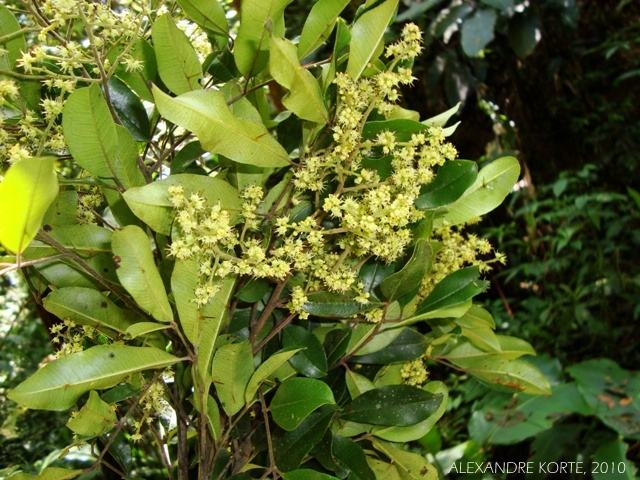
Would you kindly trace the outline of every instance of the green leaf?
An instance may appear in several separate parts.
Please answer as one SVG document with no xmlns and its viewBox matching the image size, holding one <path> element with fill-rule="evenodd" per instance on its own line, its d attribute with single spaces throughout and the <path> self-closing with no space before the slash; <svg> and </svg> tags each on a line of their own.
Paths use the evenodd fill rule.
<svg viewBox="0 0 640 480">
<path fill-rule="evenodd" d="M 113 234 L 112 245 L 114 256 L 120 258 L 119 267 L 116 272 L 120 282 L 142 308 L 146 310 L 156 319 L 162 322 L 169 323 L 173 321 L 173 314 L 159 273 L 156 267 L 149 238 L 143 230 L 136 226 L 131 225 L 117 231 Z"/>
<path fill-rule="evenodd" d="M 335 404 L 335 400 L 332 391 L 326 383 L 312 378 L 306 378 L 299 377 L 289 379 L 282 383 L 278 388 L 270 404 L 269 409 L 275 422 L 284 429 L 290 431 L 298 427 L 302 421 L 306 418 L 314 411 L 323 405 L 330 404 Z"/>
<path fill-rule="evenodd" d="M 417 317 L 422 314 L 462 304 L 485 290 L 489 282 L 478 280 L 479 270 L 477 266 L 466 267 L 451 274 L 438 283 L 427 297 L 419 306 L 415 313 Z"/>
<path fill-rule="evenodd" d="M 415 206 L 420 209 L 431 209 L 448 205 L 459 199 L 472 184 L 476 181 L 478 174 L 477 165 L 475 162 L 464 160 L 456 160 L 447 162 L 439 168 L 437 175 L 434 180 L 423 189 L 420 196 L 416 199 Z"/>
<path fill-rule="evenodd" d="M 293 0 L 242 0 L 240 16 L 242 20 L 234 44 L 234 56 L 237 67 L 244 77 L 248 79 L 259 73 L 267 66 L 269 58 L 269 35 L 284 36 L 284 9 Z"/>
<path fill-rule="evenodd" d="M 246 403 L 252 402 L 261 384 L 266 380 L 284 364 L 295 354 L 301 350 L 299 349 L 293 349 L 276 353 L 270 356 L 256 369 L 248 383 L 245 393 L 245 399 Z"/>
<path fill-rule="evenodd" d="M 171 288 L 175 301 L 181 327 L 186 337 L 192 344 L 197 342 L 198 336 L 198 327 L 200 312 L 197 303 L 193 301 L 195 298 L 195 291 L 200 282 L 199 262 L 193 258 L 189 259 L 180 259 L 176 258 L 171 278 Z"/>
<path fill-rule="evenodd" d="M 111 299 L 94 289 L 78 287 L 67 287 L 51 291 L 44 299 L 43 304 L 45 309 L 59 318 L 69 318 L 76 323 L 82 325 L 88 325 L 98 328 L 105 327 L 117 333 L 108 335 L 113 338 L 118 335 L 124 335 L 129 327 L 134 324 L 143 321 L 142 317 L 130 310 L 120 308 L 113 303 Z"/>
<path fill-rule="evenodd" d="M 289 165 L 288 154 L 280 144 L 270 135 L 265 126 L 233 115 L 228 106 L 221 92 L 212 90 L 191 92 L 172 98 L 155 87 L 153 90 L 157 108 L 166 119 L 191 131 L 197 135 L 203 147 L 210 152 L 223 155 L 235 161 L 261 167 L 281 167 Z"/>
<path fill-rule="evenodd" d="M 505 391 L 517 391 L 533 395 L 550 395 L 551 389 L 548 380 L 538 369 L 525 361 L 517 359 L 513 360 L 502 358 L 497 354 L 468 359 L 448 359 L 454 364 L 466 371 L 494 389 Z"/>
<path fill-rule="evenodd" d="M 239 343 L 222 345 L 216 352 L 212 364 L 212 378 L 222 406 L 226 413 L 230 416 L 234 415 L 240 411 L 245 405 L 245 391 L 248 383 L 253 373 L 253 357 L 251 345 L 247 340 Z"/>
<path fill-rule="evenodd" d="M 167 236 L 171 235 L 171 228 L 176 212 L 169 199 L 169 186 L 182 186 L 186 197 L 196 193 L 205 198 L 205 205 L 210 206 L 220 203 L 222 208 L 234 210 L 242 208 L 237 190 L 220 178 L 189 174 L 170 175 L 166 178 L 141 187 L 131 188 L 124 193 L 124 198 L 127 204 L 137 217 L 146 223 L 153 230 Z M 238 216 L 231 211 L 232 221 Z"/>
<path fill-rule="evenodd" d="M 282 100 L 284 106 L 300 118 L 322 124 L 328 123 L 328 114 L 318 82 L 311 73 L 299 64 L 296 46 L 290 41 L 285 38 L 272 37 L 270 44 L 271 51 L 270 62 L 270 72 L 275 81 L 290 91 Z"/>
<path fill-rule="evenodd" d="M 465 54 L 470 57 L 475 57 L 494 39 L 494 29 L 497 18 L 496 10 L 490 9 L 478 9 L 473 16 L 467 18 L 462 25 L 461 34 L 461 42 L 462 48 Z"/>
<path fill-rule="evenodd" d="M 337 328 L 329 331 L 324 339 L 323 344 L 327 357 L 327 361 L 329 366 L 336 364 L 343 356 L 348 348 L 352 332 L 351 328 Z"/>
<path fill-rule="evenodd" d="M 358 79 L 371 60 L 375 60 L 372 57 L 382 39 L 387 26 L 391 21 L 398 5 L 398 0 L 385 0 L 376 6 L 368 10 L 356 20 L 351 29 L 351 34 L 352 38 L 350 46 L 350 52 L 346 73 L 354 80 Z"/>
<path fill-rule="evenodd" d="M 392 119 L 394 120 L 372 121 L 366 122 L 364 126 L 362 135 L 364 139 L 371 139 L 375 137 L 380 133 L 386 131 L 394 132 L 398 141 L 408 141 L 411 139 L 411 135 L 417 133 L 428 133 L 429 127 L 422 123 L 414 120 L 406 119 Z"/>
<path fill-rule="evenodd" d="M 64 225 L 47 228 L 47 234 L 63 246 L 72 251 L 82 258 L 91 258 L 98 254 L 111 252 L 111 247 L 112 231 L 93 225 Z M 58 253 L 57 249 L 42 241 L 35 240 L 31 243 L 24 253 L 24 259 L 36 259 L 54 255 Z"/>
<path fill-rule="evenodd" d="M 336 477 L 318 472 L 314 470 L 306 469 L 299 469 L 283 474 L 283 480 L 338 480 Z"/>
<path fill-rule="evenodd" d="M 294 470 L 298 468 L 311 449 L 322 439 L 333 418 L 336 407 L 335 405 L 325 405 L 302 421 L 297 428 L 289 432 L 284 430 L 273 435 L 273 448 L 274 458 L 279 471 L 286 472 Z"/>
<path fill-rule="evenodd" d="M 127 53 L 135 60 L 139 61 L 142 66 L 141 70 L 130 72 L 126 71 L 126 63 L 117 61 L 119 55 L 123 53 L 125 47 L 121 45 L 114 46 L 111 52 L 108 56 L 109 60 L 115 65 L 115 70 L 117 77 L 124 81 L 128 85 L 143 99 L 153 103 L 153 96 L 151 92 L 151 84 L 156 82 L 157 74 L 157 67 L 155 51 L 149 42 L 143 38 L 139 37 L 133 44 Z"/>
<path fill-rule="evenodd" d="M 427 346 L 427 340 L 423 335 L 410 328 L 403 328 L 397 336 L 389 344 L 374 352 L 364 355 L 356 356 L 352 358 L 353 362 L 364 364 L 381 364 L 383 365 L 395 363 L 403 363 L 419 357 L 425 353 Z M 377 334 L 373 341 L 374 342 L 381 334 Z"/>
<path fill-rule="evenodd" d="M 367 263 L 360 268 L 359 275 L 360 280 L 364 286 L 363 290 L 371 295 L 371 297 L 377 299 L 379 295 L 378 288 L 382 281 L 394 273 L 394 265 L 385 265 L 384 263 L 376 262 L 371 263 Z"/>
<path fill-rule="evenodd" d="M 627 453 L 630 449 L 628 444 L 621 438 L 617 438 L 600 445 L 595 453 L 592 464 L 593 480 L 632 480 L 636 478 L 637 469 L 631 461 L 627 459 Z M 596 463 L 600 465 L 597 470 L 594 468 Z"/>
<path fill-rule="evenodd" d="M 383 453 L 389 458 L 404 480 L 438 480 L 439 476 L 436 468 L 432 465 L 421 455 L 396 448 L 389 443 L 380 441 L 374 439 L 372 443 L 375 449 Z"/>
<path fill-rule="evenodd" d="M 374 425 L 393 426 L 409 426 L 414 425 L 425 420 L 435 413 L 441 404 L 441 395 L 435 395 L 419 388 L 408 385 L 392 385 L 380 387 L 364 393 L 345 406 L 341 417 L 347 420 Z"/>
<path fill-rule="evenodd" d="M 89 391 L 111 388 L 127 378 L 130 374 L 152 369 L 162 369 L 179 361 L 179 359 L 159 349 L 150 347 L 138 347 L 119 345 L 99 345 L 82 352 L 67 355 L 47 364 L 9 393 L 7 397 L 26 408 L 61 411 L 70 408 L 80 396 Z"/>
<path fill-rule="evenodd" d="M 219 290 L 209 302 L 203 306 L 193 328 L 195 339 L 194 344 L 197 348 L 198 354 L 195 371 L 196 387 L 202 389 L 204 393 L 209 389 L 211 378 L 211 365 L 220 331 L 227 326 L 229 319 L 229 302 L 235 289 L 236 277 L 228 276 L 214 283 L 213 287 L 220 286 Z"/>
<path fill-rule="evenodd" d="M 403 443 L 417 440 L 423 437 L 433 428 L 436 423 L 444 414 L 448 403 L 448 391 L 447 387 L 444 383 L 437 381 L 433 381 L 424 386 L 422 389 L 439 397 L 440 404 L 435 412 L 426 419 L 412 426 L 404 427 L 377 427 L 372 430 L 373 434 L 377 437 L 393 442 Z"/>
<path fill-rule="evenodd" d="M 451 225 L 459 225 L 491 211 L 501 204 L 516 183 L 520 173 L 520 167 L 518 161 L 512 157 L 503 157 L 493 162 L 481 169 L 476 180 L 457 201 L 450 205 L 447 213 L 444 217 Z M 437 227 L 441 226 L 442 218 L 439 223 Z"/>
<path fill-rule="evenodd" d="M 298 45 L 298 58 L 303 59 L 328 39 L 340 14 L 349 3 L 349 0 L 320 0 L 313 5 L 304 24 Z"/>
<path fill-rule="evenodd" d="M 112 104 L 124 126 L 133 136 L 136 141 L 150 141 L 150 123 L 145 108 L 137 95 L 133 93 L 125 83 L 116 77 L 111 77 L 108 82 L 110 98 Z"/>
<path fill-rule="evenodd" d="M 171 15 L 167 13 L 157 18 L 152 27 L 152 37 L 156 54 L 161 61 L 158 62 L 158 72 L 164 84 L 174 93 L 178 95 L 188 92 L 202 89 L 200 82 L 203 76 L 202 69 L 197 55 L 186 34 L 177 27 Z"/>
<path fill-rule="evenodd" d="M 638 428 L 638 418 L 640 414 L 640 378 L 636 372 L 623 369 L 612 360 L 604 359 L 592 359 L 570 366 L 566 370 L 576 381 L 579 389 L 588 405 L 595 411 L 595 415 L 605 424 L 621 435 L 640 440 L 640 432 Z"/>
<path fill-rule="evenodd" d="M 352 399 L 357 397 L 370 390 L 374 390 L 376 387 L 374 383 L 366 377 L 351 370 L 347 369 L 345 373 L 345 381 L 349 392 Z"/>
<path fill-rule="evenodd" d="M 420 239 L 417 242 L 411 257 L 400 271 L 395 273 L 383 280 L 380 284 L 380 290 L 385 299 L 390 302 L 395 300 L 414 291 L 420 287 L 423 279 L 430 267 L 433 253 L 429 241 L 425 239 Z"/>
<path fill-rule="evenodd" d="M 361 480 L 376 480 L 376 476 L 368 464 L 366 456 L 362 447 L 350 439 L 342 437 L 338 435 L 334 435 L 332 445 L 332 452 L 338 462 L 351 471 L 354 476 Z"/>
<path fill-rule="evenodd" d="M 22 52 L 26 52 L 27 48 L 24 35 L 13 35 L 21 30 L 20 25 L 9 9 L 0 3 L 0 50 L 4 50 L 3 54 L 8 60 L 10 69 L 14 70 L 18 59 L 22 58 Z M 4 37 L 10 37 L 6 41 Z"/>
<path fill-rule="evenodd" d="M 93 390 L 84 406 L 80 409 L 78 413 L 68 421 L 67 426 L 70 429 L 76 434 L 82 437 L 95 437 L 105 434 L 115 427 L 118 421 L 115 411 L 107 402 L 103 401 L 95 390 Z"/>
<path fill-rule="evenodd" d="M 0 241 L 8 251 L 22 253 L 33 239 L 41 225 L 45 213 L 58 194 L 58 183 L 54 168 L 54 158 L 31 158 L 22 160 L 10 167 L 0 185 Z"/>
<path fill-rule="evenodd" d="M 128 338 L 134 339 L 140 336 L 147 335 L 154 332 L 171 328 L 171 326 L 166 324 L 161 324 L 153 322 L 139 322 L 127 328 L 126 333 Z"/>
<path fill-rule="evenodd" d="M 61 189 L 57 197 L 44 215 L 42 224 L 47 224 L 55 226 L 60 225 L 76 225 L 78 222 L 77 216 L 78 198 L 78 194 L 76 190 L 63 190 Z"/>
<path fill-rule="evenodd" d="M 322 345 L 316 336 L 304 328 L 296 325 L 289 325 L 283 332 L 282 342 L 284 348 L 291 349 L 296 349 L 305 348 L 290 359 L 289 362 L 295 369 L 307 377 L 316 378 L 320 378 L 326 375 L 328 370 L 328 366 L 326 356 Z"/>
<path fill-rule="evenodd" d="M 90 87 L 80 88 L 74 91 L 66 101 L 63 111 L 62 122 L 64 137 L 70 152 L 76 162 L 94 176 L 106 178 L 117 178 L 114 162 L 117 153 L 118 139 L 116 127 L 105 99 L 98 84 L 94 83 Z"/>
<path fill-rule="evenodd" d="M 459 101 L 455 106 L 444 112 L 428 119 L 422 121 L 422 123 L 428 126 L 444 127 L 451 117 L 456 114 L 459 110 L 461 104 Z"/>
<path fill-rule="evenodd" d="M 8 478 L 12 480 L 67 480 L 75 478 L 86 471 L 81 469 L 72 470 L 56 467 L 46 467 L 39 475 L 31 475 L 20 472 L 12 475 Z"/>
<path fill-rule="evenodd" d="M 116 125 L 117 136 L 118 140 L 117 153 L 114 162 L 116 175 L 125 189 L 142 186 L 147 184 L 138 164 L 139 155 L 138 150 L 138 146 L 135 139 L 129 130 L 122 126 Z M 116 191 L 104 187 L 103 191 Z"/>
<path fill-rule="evenodd" d="M 186 15 L 205 31 L 210 34 L 220 36 L 227 38 L 229 34 L 229 30 L 224 9 L 219 1 L 201 0 L 176 0 Z"/>
<path fill-rule="evenodd" d="M 364 306 L 345 296 L 337 293 L 323 291 L 311 294 L 307 296 L 307 301 L 303 307 L 304 311 L 308 313 L 319 317 L 340 319 L 350 317 L 360 312 L 371 308 L 371 303 Z"/>
<path fill-rule="evenodd" d="M 376 475 L 377 478 L 383 478 L 386 480 L 403 480 L 395 466 L 391 464 L 378 460 L 372 457 L 367 457 L 367 460 L 370 466 Z"/>
<path fill-rule="evenodd" d="M 537 15 L 528 8 L 523 14 L 516 14 L 509 21 L 507 34 L 510 47 L 522 60 L 533 51 L 542 37 L 542 33 L 540 21 Z"/>
</svg>

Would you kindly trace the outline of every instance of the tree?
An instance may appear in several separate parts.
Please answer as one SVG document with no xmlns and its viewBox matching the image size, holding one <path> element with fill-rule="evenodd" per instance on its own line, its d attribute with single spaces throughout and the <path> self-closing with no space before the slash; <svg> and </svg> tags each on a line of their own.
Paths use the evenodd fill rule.
<svg viewBox="0 0 640 480">
<path fill-rule="evenodd" d="M 518 161 L 506 156 L 479 170 L 474 162 L 456 160 L 456 149 L 445 139 L 456 127 L 443 128 L 455 109 L 421 123 L 416 113 L 396 106 L 399 86 L 412 83 L 411 63 L 421 50 L 421 33 L 414 24 L 404 27 L 401 39 L 384 48 L 383 35 L 397 8 L 397 0 L 363 4 L 350 25 L 339 17 L 348 1 L 320 0 L 309 13 L 297 44 L 283 37 L 286 0 L 244 0 L 241 11 L 210 1 L 124 2 L 114 7 L 82 0 L 22 1 L 13 11 L 2 6 L 1 38 L 8 55 L 1 84 L 5 111 L 2 155 L 11 163 L 0 186 L 0 241 L 13 257 L 5 258 L 5 271 L 20 268 L 46 309 L 62 320 L 51 328 L 59 356 L 9 393 L 9 399 L 29 408 L 72 412 L 68 425 L 79 443 L 92 443 L 97 461 L 88 471 L 103 467 L 125 477 L 144 467 L 170 478 L 312 478 L 359 477 L 437 478 L 437 470 L 422 457 L 401 447 L 427 434 L 446 409 L 447 388 L 441 381 L 428 381 L 427 361 L 438 361 L 497 389 L 543 395 L 551 391 L 543 374 L 519 357 L 534 353 L 527 342 L 495 334 L 492 316 L 471 301 L 488 286 L 479 276 L 503 257 L 485 240 L 464 233 L 464 226 L 500 204 L 519 176 Z M 307 64 L 304 60 L 331 36 L 330 57 Z M 47 478 L 74 478 L 86 470 L 46 469 Z M 280 101 L 287 111 L 277 114 L 271 107 Z"/>
</svg>

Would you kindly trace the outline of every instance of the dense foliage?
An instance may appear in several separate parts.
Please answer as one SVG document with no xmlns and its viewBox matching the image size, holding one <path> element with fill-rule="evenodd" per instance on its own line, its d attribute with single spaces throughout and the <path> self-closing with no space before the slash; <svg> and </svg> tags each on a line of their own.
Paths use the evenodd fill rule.
<svg viewBox="0 0 640 480">
<path fill-rule="evenodd" d="M 286 0 L 245 0 L 238 6 L 201 0 L 105 3 L 80 0 L 16 1 L 14 8 L 0 7 L 0 40 L 6 53 L 0 79 L 3 107 L 1 149 L 5 170 L 0 189 L 0 240 L 5 247 L 4 272 L 20 269 L 36 301 L 58 319 L 49 327 L 57 356 L 6 394 L 15 404 L 35 410 L 72 411 L 66 426 L 74 433 L 74 443 L 39 466 L 43 478 L 72 478 L 94 474 L 157 478 L 437 478 L 437 468 L 423 456 L 408 449 L 408 443 L 427 436 L 447 408 L 448 390 L 444 382 L 429 379 L 429 361 L 445 365 L 457 376 L 469 375 L 496 390 L 537 395 L 551 393 L 548 381 L 538 369 L 520 357 L 535 353 L 528 342 L 496 333 L 491 313 L 471 301 L 489 284 L 479 277 L 504 258 L 487 240 L 465 231 L 465 226 L 498 206 L 516 183 L 521 168 L 513 157 L 503 157 L 480 168 L 473 162 L 460 159 L 447 138 L 456 127 L 444 128 L 456 108 L 420 123 L 418 113 L 397 106 L 400 86 L 413 83 L 412 62 L 422 49 L 420 28 L 407 23 L 399 40 L 384 47 L 384 35 L 397 10 L 398 0 L 365 3 L 346 21 L 339 17 L 350 1 L 319 0 L 309 12 L 297 43 L 284 37 Z M 88 446 L 93 463 L 73 469 L 77 447 Z M 330 37 L 331 45 L 309 63 L 304 61 Z M 5 474 L 23 467 L 12 463 Z"/>
</svg>

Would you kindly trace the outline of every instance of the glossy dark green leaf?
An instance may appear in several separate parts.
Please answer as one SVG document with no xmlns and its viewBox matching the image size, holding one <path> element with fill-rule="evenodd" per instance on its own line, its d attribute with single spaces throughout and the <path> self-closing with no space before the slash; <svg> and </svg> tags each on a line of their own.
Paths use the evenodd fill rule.
<svg viewBox="0 0 640 480">
<path fill-rule="evenodd" d="M 109 78 L 109 89 L 110 99 L 124 127 L 126 127 L 137 141 L 146 141 L 150 140 L 150 123 L 145 108 L 140 100 L 125 83 L 116 77 Z"/>
<path fill-rule="evenodd" d="M 322 345 L 316 336 L 304 328 L 296 325 L 289 325 L 283 332 L 282 340 L 284 349 L 292 349 L 305 348 L 290 359 L 289 362 L 295 369 L 307 377 L 316 378 L 320 378 L 326 375 L 328 368 L 326 356 Z"/>
<path fill-rule="evenodd" d="M 440 167 L 434 180 L 422 190 L 421 195 L 416 199 L 415 206 L 421 209 L 431 209 L 448 205 L 461 197 L 464 193 L 476 180 L 478 171 L 477 165 L 475 162 L 464 160 L 455 160 L 447 162 Z"/>
<path fill-rule="evenodd" d="M 464 303 L 485 290 L 489 282 L 479 280 L 479 270 L 477 266 L 471 266 L 457 271 L 449 275 L 436 285 L 433 290 L 418 307 L 415 314 L 416 316 L 430 312 L 450 307 Z"/>
<path fill-rule="evenodd" d="M 409 141 L 413 133 L 425 133 L 429 128 L 428 126 L 420 122 L 408 119 L 392 119 L 394 120 L 372 121 L 365 123 L 362 135 L 364 139 L 372 139 L 382 132 L 387 131 L 394 132 L 398 141 Z"/>
<path fill-rule="evenodd" d="M 428 343 L 424 336 L 411 328 L 404 328 L 398 336 L 387 346 L 376 352 L 365 355 L 352 357 L 352 361 L 356 363 L 367 364 L 379 364 L 384 365 L 388 364 L 406 362 L 419 357 L 425 353 Z"/>
<path fill-rule="evenodd" d="M 172 175 L 183 173 L 204 174 L 204 170 L 196 163 L 199 158 L 207 152 L 201 147 L 201 146 L 199 141 L 194 141 L 187 144 L 178 152 L 176 154 L 170 165 Z"/>
<path fill-rule="evenodd" d="M 436 395 L 416 387 L 408 385 L 390 385 L 367 391 L 345 406 L 341 415 L 344 419 L 367 424 L 389 426 L 411 426 L 425 420 L 436 412 L 441 403 L 441 395 Z"/>
<path fill-rule="evenodd" d="M 311 378 L 296 377 L 287 380 L 279 386 L 270 404 L 269 409 L 275 422 L 284 429 L 290 431 L 295 429 L 306 418 L 314 411 L 323 405 L 334 404 L 335 400 L 332 392 L 328 385 L 322 381 Z"/>
<path fill-rule="evenodd" d="M 318 317 L 340 319 L 350 317 L 364 310 L 370 309 L 371 305 L 364 306 L 353 300 L 343 295 L 332 292 L 317 292 L 307 296 L 307 301 L 303 308 L 305 312 Z"/>
<path fill-rule="evenodd" d="M 283 431 L 274 434 L 272 439 L 273 445 L 273 451 L 276 464 L 280 471 L 287 472 L 297 469 L 308 453 L 317 443 L 321 441 L 332 420 L 337 407 L 333 405 L 325 405 L 302 421 L 300 425 L 294 430 L 289 432 Z"/>
<path fill-rule="evenodd" d="M 382 294 L 385 299 L 390 302 L 398 299 L 417 289 L 421 284 L 424 277 L 430 268 L 432 257 L 432 249 L 428 240 L 424 239 L 419 239 L 416 244 L 413 253 L 411 257 L 400 271 L 393 274 L 382 281 L 379 287 Z"/>
<path fill-rule="evenodd" d="M 250 279 L 245 285 L 236 295 L 237 298 L 245 302 L 252 303 L 256 302 L 260 300 L 264 297 L 268 290 L 270 285 L 268 281 L 264 279 Z"/>
<path fill-rule="evenodd" d="M 282 475 L 283 480 L 340 480 L 336 478 L 336 477 L 318 472 L 314 470 L 306 469 L 299 469 L 291 472 L 285 473 Z"/>
<path fill-rule="evenodd" d="M 111 52 L 108 56 L 109 60 L 116 65 L 116 75 L 128 85 L 143 99 L 153 103 L 153 96 L 151 92 L 151 84 L 155 83 L 157 78 L 157 66 L 156 57 L 154 49 L 148 41 L 140 37 L 135 41 L 128 52 L 134 60 L 139 61 L 142 68 L 128 73 L 125 62 L 116 62 L 118 56 L 122 54 L 125 47 L 121 45 L 114 46 Z"/>
<path fill-rule="evenodd" d="M 133 388 L 130 384 L 126 383 L 126 384 L 119 385 L 107 391 L 100 396 L 101 399 L 106 402 L 111 404 L 120 402 L 125 400 L 136 394 L 138 391 Z"/>
<path fill-rule="evenodd" d="M 378 287 L 383 280 L 394 273 L 394 266 L 385 264 L 380 262 L 373 262 L 371 263 L 367 263 L 361 267 L 359 274 L 360 280 L 364 286 L 363 290 L 371 295 L 370 296 L 377 299 L 380 293 L 376 293 Z"/>
<path fill-rule="evenodd" d="M 323 343 L 327 358 L 328 365 L 331 366 L 338 362 L 342 356 L 346 353 L 352 333 L 351 328 L 337 328 L 328 332 Z"/>
<path fill-rule="evenodd" d="M 361 446 L 350 439 L 335 435 L 333 438 L 332 453 L 339 462 L 361 480 L 376 480 L 375 474 L 368 465 L 365 453 Z"/>
</svg>

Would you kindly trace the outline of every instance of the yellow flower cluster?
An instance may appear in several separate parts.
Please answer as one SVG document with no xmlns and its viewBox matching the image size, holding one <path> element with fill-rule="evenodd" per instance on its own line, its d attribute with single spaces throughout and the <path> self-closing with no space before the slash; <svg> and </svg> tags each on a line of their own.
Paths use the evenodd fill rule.
<svg viewBox="0 0 640 480">
<path fill-rule="evenodd" d="M 83 343 L 85 339 L 94 339 L 98 332 L 94 327 L 87 325 L 83 325 L 78 329 L 78 325 L 72 320 L 68 318 L 61 323 L 55 324 L 49 329 L 53 336 L 52 342 L 61 345 L 60 349 L 56 352 L 57 358 L 74 353 L 82 352 L 84 349 Z"/>
<path fill-rule="evenodd" d="M 406 363 L 402 366 L 401 375 L 404 384 L 416 386 L 420 386 L 425 383 L 428 378 L 428 372 L 421 357 Z"/>
</svg>

